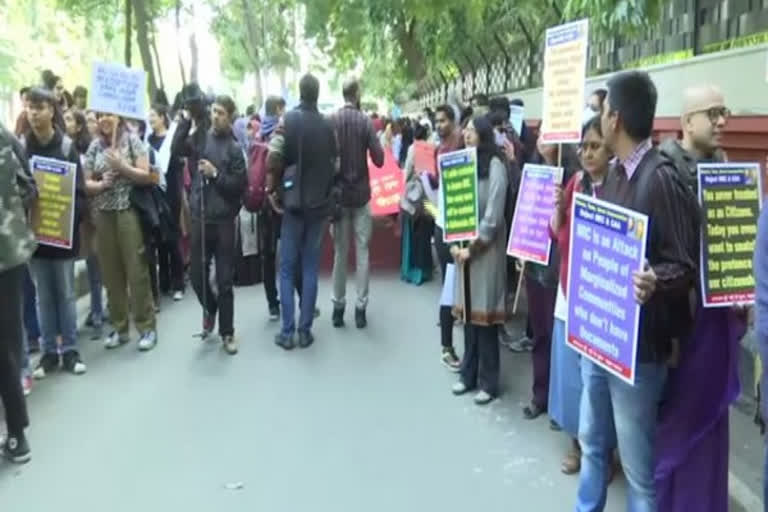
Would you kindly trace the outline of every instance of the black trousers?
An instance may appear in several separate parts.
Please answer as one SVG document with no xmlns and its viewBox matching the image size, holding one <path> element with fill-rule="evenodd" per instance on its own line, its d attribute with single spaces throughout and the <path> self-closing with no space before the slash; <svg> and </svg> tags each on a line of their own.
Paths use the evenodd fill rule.
<svg viewBox="0 0 768 512">
<path fill-rule="evenodd" d="M 16 436 L 23 434 L 24 429 L 29 425 L 29 419 L 22 387 L 20 362 L 22 358 L 23 336 L 23 313 L 24 281 L 26 266 L 21 265 L 16 267 L 0 272 L 0 334 L 0 396 L 5 410 L 6 422 L 9 435 Z"/>
<path fill-rule="evenodd" d="M 463 356 L 460 370 L 462 382 L 470 389 L 479 388 L 494 397 L 498 396 L 499 388 L 500 360 L 498 336 L 498 325 L 484 326 L 470 324 L 466 324 L 464 328 L 465 340 L 465 352 Z"/>
<path fill-rule="evenodd" d="M 260 215 L 260 251 L 262 255 L 263 275 L 264 288 L 267 301 L 270 309 L 279 307 L 279 302 L 277 284 L 277 271 L 276 262 L 278 241 L 280 237 L 281 223 L 281 216 L 275 212 L 268 204 Z M 297 294 L 301 299 L 302 281 L 301 265 L 298 265 L 296 274 L 295 285 Z"/>
<path fill-rule="evenodd" d="M 453 348 L 453 333 L 454 319 L 452 313 L 452 308 L 449 306 L 439 306 L 439 318 L 441 333 L 441 344 L 443 348 Z M 453 258 L 451 257 L 449 247 L 443 241 L 443 231 L 440 227 L 435 226 L 434 236 L 437 255 L 441 268 L 442 283 L 444 284 L 447 264 L 453 262 Z"/>
<path fill-rule="evenodd" d="M 205 255 L 203 255 L 201 226 L 199 221 L 192 221 L 190 241 L 191 245 L 191 269 L 190 273 L 192 284 L 201 305 L 210 316 L 214 319 L 218 311 L 219 331 L 220 336 L 229 336 L 234 334 L 234 293 L 233 289 L 235 254 L 235 224 L 234 220 L 218 224 L 205 224 Z M 206 270 L 204 277 L 204 269 L 209 269 L 211 261 L 214 256 L 218 297 L 215 297 L 210 285 L 209 275 Z M 206 304 L 203 303 L 203 287 L 205 287 Z"/>
<path fill-rule="evenodd" d="M 158 255 L 159 270 L 158 281 L 160 293 L 166 294 L 172 292 L 184 290 L 184 269 L 179 240 L 174 238 L 160 244 L 157 251 Z"/>
</svg>

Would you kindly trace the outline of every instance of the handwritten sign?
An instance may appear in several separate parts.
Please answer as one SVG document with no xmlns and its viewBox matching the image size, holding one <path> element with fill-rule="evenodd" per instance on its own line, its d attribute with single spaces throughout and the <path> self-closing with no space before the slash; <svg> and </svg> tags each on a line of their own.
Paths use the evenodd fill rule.
<svg viewBox="0 0 768 512">
<path fill-rule="evenodd" d="M 640 309 L 634 298 L 633 273 L 644 265 L 648 223 L 648 216 L 581 194 L 575 194 L 572 209 L 572 220 L 570 234 L 570 269 L 567 286 L 568 312 L 566 324 L 567 344 L 581 354 L 628 383 L 634 384 L 639 327 Z"/>
<path fill-rule="evenodd" d="M 554 195 L 555 185 L 562 181 L 563 173 L 563 168 L 539 165 L 525 164 L 523 171 L 507 247 L 507 254 L 523 260 L 544 265 L 548 265 L 551 247 L 551 239 L 548 228 L 555 207 L 554 202 Z"/>
<path fill-rule="evenodd" d="M 404 180 L 402 172 L 391 154 L 386 150 L 384 163 L 381 168 L 375 166 L 369 157 L 368 163 L 371 191 L 371 214 L 374 216 L 385 216 L 395 214 L 399 212 L 401 198 L 404 188 Z"/>
<path fill-rule="evenodd" d="M 585 84 L 588 44 L 588 21 L 586 19 L 551 28 L 546 31 L 543 82 L 543 97 L 541 135 L 544 143 L 577 143 L 581 140 L 582 113 L 584 104 Z"/>
<path fill-rule="evenodd" d="M 475 147 L 438 155 L 438 166 L 440 170 L 440 191 L 442 202 L 442 214 L 444 238 L 444 242 L 469 241 L 476 239 L 478 235 L 479 214 L 478 199 L 477 157 Z"/>
<path fill-rule="evenodd" d="M 524 119 L 525 111 L 524 107 L 516 105 L 510 105 L 510 110 L 509 123 L 514 129 L 519 138 L 521 135 L 522 127 Z"/>
<path fill-rule="evenodd" d="M 416 140 L 413 144 L 414 150 L 414 170 L 416 174 L 426 172 L 432 175 L 436 175 L 436 149 L 434 145 L 428 142 L 420 140 Z"/>
<path fill-rule="evenodd" d="M 755 284 L 752 266 L 757 233 L 757 221 L 762 204 L 760 167 L 759 163 L 725 164 L 698 164 L 699 198 L 703 215 L 703 227 L 700 269 L 703 302 L 705 307 L 727 307 L 737 304 L 753 304 L 755 299 Z"/>
<path fill-rule="evenodd" d="M 89 94 L 89 109 L 99 112 L 114 114 L 122 117 L 142 120 L 146 118 L 145 112 L 146 76 L 143 70 L 130 69 L 114 63 L 94 62 L 92 71 L 91 90 Z"/>
<path fill-rule="evenodd" d="M 75 206 L 76 175 L 77 167 L 75 163 L 48 158 L 33 156 L 30 160 L 30 167 L 36 182 L 39 194 L 37 211 L 33 216 L 33 229 L 39 243 L 60 248 L 71 249 L 73 244 Z"/>
</svg>

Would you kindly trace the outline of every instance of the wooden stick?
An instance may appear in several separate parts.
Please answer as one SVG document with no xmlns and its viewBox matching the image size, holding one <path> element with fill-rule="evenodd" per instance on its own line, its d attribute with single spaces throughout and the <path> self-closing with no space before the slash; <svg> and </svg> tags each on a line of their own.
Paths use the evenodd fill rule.
<svg viewBox="0 0 768 512">
<path fill-rule="evenodd" d="M 116 148 L 117 140 L 117 134 L 119 123 L 119 121 L 116 121 L 113 125 L 113 131 L 112 135 L 111 148 Z"/>
<path fill-rule="evenodd" d="M 520 295 L 524 278 L 524 274 L 526 262 L 524 260 L 521 265 L 520 274 L 518 280 L 514 299 L 513 306 L 512 314 L 514 315 L 517 313 L 517 309 Z"/>
</svg>

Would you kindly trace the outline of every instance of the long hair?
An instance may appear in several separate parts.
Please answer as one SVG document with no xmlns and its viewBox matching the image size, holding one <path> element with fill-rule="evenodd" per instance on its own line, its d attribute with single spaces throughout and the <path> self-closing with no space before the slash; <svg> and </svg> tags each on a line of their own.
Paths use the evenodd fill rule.
<svg viewBox="0 0 768 512">
<path fill-rule="evenodd" d="M 584 126 L 582 130 L 582 140 L 584 139 L 589 131 L 594 130 L 602 139 L 603 135 L 602 132 L 601 119 L 601 115 L 596 115 L 589 120 Z M 593 182 L 591 176 L 586 172 L 582 172 L 582 176 L 580 184 L 584 194 L 592 195 L 593 191 Z"/>
<path fill-rule="evenodd" d="M 80 154 L 86 153 L 91 141 L 91 137 L 88 131 L 86 119 L 84 114 L 80 110 L 72 108 L 68 112 L 74 118 L 77 129 L 73 142 L 74 142 L 76 149 Z"/>
<path fill-rule="evenodd" d="M 505 161 L 505 156 L 495 142 L 494 130 L 490 120 L 486 115 L 482 115 L 471 120 L 478 136 L 477 152 L 478 166 L 478 179 L 484 179 L 488 178 L 490 170 L 490 163 L 493 157 L 498 157 L 503 164 Z"/>
</svg>

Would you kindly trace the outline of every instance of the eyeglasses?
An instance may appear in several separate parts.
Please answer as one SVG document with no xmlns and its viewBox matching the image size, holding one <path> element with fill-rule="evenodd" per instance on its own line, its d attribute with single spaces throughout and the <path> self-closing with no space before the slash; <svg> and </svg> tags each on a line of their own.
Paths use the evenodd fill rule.
<svg viewBox="0 0 768 512">
<path fill-rule="evenodd" d="M 699 113 L 705 113 L 712 124 L 717 123 L 721 116 L 726 122 L 731 115 L 731 111 L 726 107 L 722 106 L 720 107 L 712 107 L 708 109 L 696 111 L 692 112 L 692 114 Z"/>
</svg>

